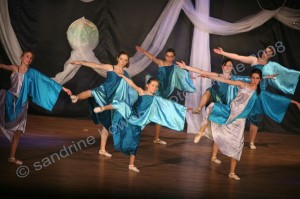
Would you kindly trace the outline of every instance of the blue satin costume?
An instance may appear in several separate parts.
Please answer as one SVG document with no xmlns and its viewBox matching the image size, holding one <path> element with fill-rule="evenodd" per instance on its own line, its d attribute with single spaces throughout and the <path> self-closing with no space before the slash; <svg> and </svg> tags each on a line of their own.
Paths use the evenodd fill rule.
<svg viewBox="0 0 300 199">
<path fill-rule="evenodd" d="M 263 76 L 267 75 L 276 74 L 280 74 L 274 79 L 265 79 L 260 83 L 261 93 L 258 98 L 254 107 L 248 119 L 249 119 L 251 123 L 257 126 L 261 123 L 263 119 L 262 115 L 266 115 L 275 121 L 281 123 L 291 101 L 291 99 L 280 95 L 274 94 L 266 90 L 269 85 L 285 93 L 290 94 L 294 94 L 296 88 L 298 83 L 300 72 L 294 70 L 288 69 L 275 62 L 270 61 L 265 65 L 256 65 L 252 67 L 256 68 L 261 69 Z"/>
<path fill-rule="evenodd" d="M 6 91 L 7 90 L 1 90 L 0 95 L 1 95 L 0 114 L 0 121 L 1 131 L 11 140 L 14 131 L 19 130 L 25 132 L 25 128 L 26 124 L 29 96 L 32 102 L 51 112 L 55 104 L 62 89 L 62 86 L 53 80 L 34 69 L 30 67 L 25 74 L 19 73 L 12 74 L 11 78 L 15 75 L 21 77 L 16 79 L 24 78 L 22 82 L 12 81 L 12 89 L 17 83 L 21 84 L 20 92 L 14 93 L 10 90 Z M 21 121 L 25 124 L 21 129 L 18 126 Z"/>
<path fill-rule="evenodd" d="M 236 96 L 238 92 L 238 87 L 221 82 L 217 81 L 213 81 L 213 85 L 209 88 L 207 89 L 210 93 L 211 98 L 210 101 L 211 102 L 215 102 L 225 104 L 230 104 L 230 103 Z M 250 80 L 249 76 L 238 76 L 232 75 L 230 79 L 233 80 L 237 80 L 241 81 L 250 82 Z"/>
<path fill-rule="evenodd" d="M 157 95 L 158 95 L 164 98 L 168 98 L 171 95 L 175 88 L 179 89 L 181 91 L 192 93 L 196 91 L 196 89 L 188 71 L 181 68 L 174 64 L 171 66 L 163 66 L 158 68 L 158 73 L 157 78 L 159 81 L 159 87 Z"/>
<path fill-rule="evenodd" d="M 214 106 L 208 118 L 211 121 L 221 125 L 226 125 L 231 124 L 234 120 L 242 118 L 247 118 L 251 113 L 251 112 L 255 105 L 257 99 L 259 95 L 257 97 L 256 91 L 254 91 L 247 104 L 241 113 L 233 118 L 229 118 L 233 111 L 233 108 L 238 108 L 236 107 L 231 107 L 230 104 L 214 103 Z"/>
<path fill-rule="evenodd" d="M 92 96 L 94 97 L 89 99 L 90 105 L 90 112 L 92 119 L 95 124 L 101 124 L 109 131 L 112 125 L 112 116 L 114 111 L 109 110 L 99 113 L 94 113 L 93 108 L 100 106 L 104 106 L 110 104 L 115 100 L 123 100 L 132 106 L 138 97 L 138 93 L 129 85 L 125 81 L 122 77 L 118 76 L 114 71 L 108 71 L 106 80 L 102 83 L 99 87 L 92 89 Z M 124 70 L 124 75 L 128 78 L 130 78 L 128 73 Z"/>
<path fill-rule="evenodd" d="M 111 129 L 113 134 L 114 146 L 115 150 L 121 151 L 125 154 L 130 155 L 135 155 L 140 142 L 140 135 L 145 126 L 151 122 L 153 122 L 177 131 L 182 131 L 184 127 L 185 121 L 186 112 L 187 108 L 184 106 L 174 102 L 170 100 L 165 99 L 159 96 L 143 95 L 139 96 L 137 102 L 132 106 L 124 101 L 114 100 L 112 105 L 115 109 L 115 113 L 113 116 L 113 125 Z"/>
</svg>

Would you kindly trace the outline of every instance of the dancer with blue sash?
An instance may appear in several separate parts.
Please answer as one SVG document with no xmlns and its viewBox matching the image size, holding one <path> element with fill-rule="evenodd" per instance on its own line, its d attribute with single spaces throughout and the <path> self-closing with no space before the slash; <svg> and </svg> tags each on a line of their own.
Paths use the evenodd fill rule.
<svg viewBox="0 0 300 199">
<path fill-rule="evenodd" d="M 11 146 L 10 155 L 8 161 L 22 166 L 23 162 L 15 158 L 16 151 L 18 146 L 21 134 L 25 133 L 29 100 L 41 107 L 51 112 L 56 103 L 59 95 L 62 90 L 69 95 L 73 95 L 69 89 L 63 87 L 53 80 L 34 69 L 30 66 L 34 58 L 33 52 L 29 51 L 24 51 L 21 56 L 21 61 L 20 65 L 10 65 L 0 64 L 0 69 L 8 70 L 12 72 L 10 78 L 11 82 L 11 86 L 9 90 L 0 89 L 0 130 L 11 142 Z"/>
<path fill-rule="evenodd" d="M 221 48 L 214 49 L 215 53 L 241 62 L 250 65 L 254 68 L 257 68 L 263 71 L 262 72 L 263 76 L 273 74 L 279 74 L 276 78 L 271 79 L 262 81 L 260 85 L 261 89 L 261 94 L 259 97 L 253 110 L 253 114 L 248 118 L 250 122 L 250 143 L 249 147 L 252 149 L 257 149 L 254 143 L 256 135 L 257 135 L 258 127 L 263 121 L 263 115 L 267 116 L 276 122 L 281 123 L 287 111 L 289 104 L 294 103 L 300 111 L 300 104 L 296 101 L 280 95 L 274 94 L 268 91 L 267 88 L 269 86 L 279 90 L 284 93 L 293 95 L 296 89 L 299 79 L 300 71 L 298 71 L 286 68 L 275 62 L 270 61 L 270 58 L 274 56 L 275 50 L 273 46 L 269 46 L 264 49 L 260 57 L 250 56 L 243 56 L 232 53 L 226 52 Z"/>
<path fill-rule="evenodd" d="M 225 104 L 229 104 L 233 100 L 236 95 L 238 91 L 238 87 L 221 82 L 217 81 L 213 81 L 212 86 L 205 91 L 200 100 L 198 107 L 194 109 L 192 109 L 192 113 L 195 114 L 199 114 L 201 113 L 204 106 L 206 106 L 207 107 L 210 103 L 215 102 Z M 239 80 L 243 81 L 250 82 L 250 77 L 248 76 L 242 76 L 232 75 L 231 73 L 233 69 L 233 63 L 231 59 L 224 59 L 222 62 L 222 74 L 218 74 L 222 77 L 226 79 L 235 80 Z M 211 161 L 218 164 L 221 164 L 222 162 L 221 160 L 217 158 L 218 148 L 218 147 L 214 142 L 213 144 Z M 183 64 L 179 64 L 180 67 Z"/>
<path fill-rule="evenodd" d="M 97 125 L 102 123 L 103 127 L 100 134 L 101 138 L 99 154 L 107 157 L 111 157 L 112 155 L 106 151 L 106 144 L 108 137 L 112 124 L 112 117 L 115 111 L 108 111 L 101 113 L 94 113 L 93 110 L 96 107 L 100 106 L 104 106 L 113 102 L 113 100 L 125 100 L 127 103 L 132 104 L 136 101 L 138 96 L 137 92 L 124 81 L 118 74 L 123 74 L 130 79 L 128 72 L 123 68 L 128 67 L 129 63 L 129 55 L 125 52 L 121 51 L 117 57 L 117 65 L 105 64 L 99 64 L 91 62 L 81 61 L 72 61 L 71 64 L 78 65 L 83 65 L 92 68 L 107 71 L 107 76 L 104 82 L 99 86 L 95 88 L 90 90 L 84 91 L 76 95 L 71 96 L 72 103 L 75 103 L 79 100 L 89 99 L 90 108 L 90 112 L 93 122 Z"/>
<path fill-rule="evenodd" d="M 134 164 L 136 154 L 140 141 L 141 132 L 147 124 L 151 122 L 167 127 L 176 131 L 182 131 L 184 127 L 187 107 L 170 100 L 154 95 L 158 89 L 159 84 L 158 80 L 151 78 L 147 81 L 145 90 L 135 85 L 133 81 L 124 75 L 120 74 L 121 77 L 134 89 L 138 92 L 139 96 L 137 101 L 133 106 L 130 104 L 123 100 L 113 100 L 112 104 L 95 108 L 94 111 L 97 113 L 101 113 L 112 110 L 116 110 L 112 120 L 112 131 L 114 143 L 114 148 L 118 151 L 130 156 L 129 169 L 136 172 L 141 172 Z"/>
<path fill-rule="evenodd" d="M 192 93 L 196 91 L 196 89 L 188 71 L 181 69 L 177 65 L 173 63 L 176 57 L 175 50 L 171 48 L 167 49 L 165 53 L 165 58 L 164 60 L 156 58 L 155 56 L 141 47 L 140 46 L 136 46 L 137 51 L 145 54 L 151 60 L 158 65 L 158 73 L 157 78 L 159 82 L 159 88 L 156 94 L 164 98 L 168 98 L 174 92 L 175 88 L 181 91 L 186 92 Z M 166 142 L 160 139 L 160 132 L 161 126 L 157 124 L 156 127 L 155 137 L 154 138 L 153 143 L 160 144 L 166 144 Z"/>
</svg>

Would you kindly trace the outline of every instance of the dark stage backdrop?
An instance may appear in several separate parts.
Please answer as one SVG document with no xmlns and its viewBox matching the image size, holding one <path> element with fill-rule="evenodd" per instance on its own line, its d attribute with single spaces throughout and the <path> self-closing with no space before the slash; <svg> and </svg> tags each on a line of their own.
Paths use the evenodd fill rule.
<svg viewBox="0 0 300 199">
<path fill-rule="evenodd" d="M 142 43 L 160 15 L 168 0 L 147 1 L 143 0 L 96 0 L 90 3 L 84 3 L 79 0 L 8 0 L 12 26 L 23 50 L 33 50 L 36 56 L 32 66 L 49 77 L 53 77 L 62 70 L 65 62 L 70 56 L 71 48 L 68 43 L 66 33 L 70 24 L 79 18 L 84 17 L 93 22 L 99 29 L 99 43 L 94 51 L 97 58 L 103 63 L 115 63 L 117 53 L 122 50 L 128 51 L 131 56 L 135 53 L 135 46 Z M 244 55 L 256 54 L 266 46 L 271 45 L 275 47 L 277 53 L 273 60 L 289 68 L 300 70 L 300 48 L 299 31 L 286 27 L 274 18 L 258 28 L 246 33 L 228 36 L 211 35 L 210 40 L 211 49 L 220 46 L 226 51 Z M 210 16 L 231 22 L 235 22 L 247 16 L 258 13 L 261 9 L 257 1 L 251 0 L 244 1 L 232 0 L 211 0 Z M 185 60 L 188 64 L 193 32 L 193 26 L 182 10 L 178 21 L 164 49 L 158 57 L 163 58 L 165 50 L 170 47 L 175 48 L 177 60 Z M 54 109 L 51 113 L 40 108 L 31 103 L 29 112 L 35 114 L 42 114 L 66 117 L 89 117 L 89 111 L 87 99 L 76 104 L 71 104 L 70 99 L 63 92 Z M 63 86 L 71 89 L 75 94 L 98 86 L 104 79 L 92 70 L 86 67 L 81 67 L 75 77 Z M 300 114 L 296 107 L 291 105 L 282 124 L 278 124 L 266 118 L 260 129 L 267 131 L 281 131 L 300 132 Z M 143 78 L 148 72 L 156 76 L 157 70 L 156 64 L 151 64 L 146 70 L 132 78 L 139 86 L 143 86 Z M 275 9 L 282 4 L 283 0 L 266 0 L 259 2 L 264 9 Z M 212 71 L 220 72 L 220 65 L 222 61 L 222 57 L 211 52 Z M 248 75 L 251 67 L 235 62 L 234 74 Z M 0 88 L 9 88 L 9 73 L 0 69 Z M 285 6 L 300 9 L 300 1 L 286 0 Z M 10 64 L 2 46 L 0 46 L 0 62 Z M 296 94 L 288 97 L 300 101 L 299 85 Z"/>
</svg>

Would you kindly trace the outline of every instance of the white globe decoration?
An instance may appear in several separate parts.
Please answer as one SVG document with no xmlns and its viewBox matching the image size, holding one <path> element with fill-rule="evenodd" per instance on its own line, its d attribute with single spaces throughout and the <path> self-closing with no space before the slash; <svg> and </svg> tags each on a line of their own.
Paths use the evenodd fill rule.
<svg viewBox="0 0 300 199">
<path fill-rule="evenodd" d="M 68 41 L 73 50 L 92 50 L 98 45 L 99 39 L 99 35 L 98 30 L 94 23 L 93 23 L 83 17 L 73 22 L 69 27 L 67 31 L 67 35 Z"/>
</svg>

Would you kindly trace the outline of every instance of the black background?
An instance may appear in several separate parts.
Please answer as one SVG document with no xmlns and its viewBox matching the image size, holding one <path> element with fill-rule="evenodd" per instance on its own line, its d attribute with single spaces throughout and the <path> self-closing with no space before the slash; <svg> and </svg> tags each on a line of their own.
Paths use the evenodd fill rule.
<svg viewBox="0 0 300 199">
<path fill-rule="evenodd" d="M 70 24 L 83 16 L 94 23 L 99 31 L 99 44 L 94 50 L 96 57 L 103 63 L 116 63 L 116 56 L 119 51 L 126 50 L 132 57 L 135 52 L 135 46 L 141 44 L 157 20 L 168 1 L 164 0 L 147 1 L 143 0 L 98 0 L 88 3 L 84 3 L 79 0 L 8 0 L 11 22 L 21 46 L 22 50 L 31 50 L 36 54 L 32 66 L 49 77 L 53 77 L 63 69 L 64 64 L 70 56 L 71 48 L 68 42 L 66 33 Z M 216 47 L 221 47 L 226 51 L 244 55 L 256 54 L 267 46 L 272 44 L 278 52 L 273 59 L 288 68 L 300 70 L 299 39 L 300 31 L 285 26 L 274 18 L 261 26 L 249 32 L 228 36 L 210 35 L 210 42 L 211 50 Z M 245 17 L 257 14 L 262 8 L 272 10 L 281 6 L 284 0 L 268 0 L 260 1 L 248 0 L 244 1 L 232 0 L 210 0 L 210 16 L 230 22 L 235 22 Z M 176 60 L 184 60 L 189 63 L 190 52 L 193 33 L 193 26 L 182 10 L 176 25 L 163 50 L 158 57 L 163 59 L 165 50 L 171 47 L 176 50 Z M 88 117 L 88 106 L 87 99 L 76 104 L 72 104 L 66 94 L 61 93 L 57 104 L 51 113 L 30 103 L 29 113 L 34 114 L 49 115 L 65 117 Z M 76 94 L 82 91 L 96 87 L 103 81 L 102 77 L 92 70 L 86 67 L 81 67 L 76 76 L 64 85 Z M 266 131 L 300 132 L 300 115 L 297 107 L 291 104 L 283 122 L 279 124 L 266 118 L 260 128 Z M 156 74 L 157 70 L 156 65 L 152 63 L 146 70 L 132 78 L 141 87 L 146 73 Z M 9 78 L 9 72 L 0 69 L 0 87 L 8 89 L 10 85 Z M 223 58 L 211 52 L 212 71 L 220 72 L 220 65 Z M 10 62 L 1 44 L 0 49 L 0 63 L 10 64 Z M 300 1 L 286 0 L 285 6 L 300 10 Z M 250 67 L 246 66 L 240 71 L 235 70 L 234 74 L 243 75 L 249 74 Z M 287 97 L 300 101 L 299 83 L 295 95 Z M 281 44 L 285 49 L 275 47 Z M 236 66 L 242 64 L 234 62 Z M 272 90 L 282 95 L 282 93 Z"/>
</svg>

